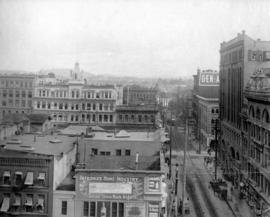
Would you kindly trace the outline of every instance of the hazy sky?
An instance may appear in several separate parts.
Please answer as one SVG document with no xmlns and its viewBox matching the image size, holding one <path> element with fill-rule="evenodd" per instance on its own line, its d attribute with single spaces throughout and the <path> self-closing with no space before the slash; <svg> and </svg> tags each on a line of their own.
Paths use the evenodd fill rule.
<svg viewBox="0 0 270 217">
<path fill-rule="evenodd" d="M 96 74 L 130 75 L 139 76 L 171 77 L 190 76 L 195 73 L 197 68 L 208 69 L 218 69 L 220 43 L 231 39 L 244 29 L 248 35 L 255 39 L 270 40 L 270 1 L 226 0 L 207 1 L 201 0 L 179 0 L 175 1 L 165 0 L 73 0 L 0 0 L 0 69 L 35 71 L 53 68 L 72 68 L 77 60 L 83 70 Z"/>
</svg>

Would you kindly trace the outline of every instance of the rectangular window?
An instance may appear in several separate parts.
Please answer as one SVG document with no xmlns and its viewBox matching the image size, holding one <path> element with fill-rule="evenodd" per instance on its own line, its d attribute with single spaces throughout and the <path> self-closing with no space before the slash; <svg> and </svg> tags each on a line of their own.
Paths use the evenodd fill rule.
<svg viewBox="0 0 270 217">
<path fill-rule="evenodd" d="M 99 122 L 102 122 L 102 115 L 99 115 Z"/>
<path fill-rule="evenodd" d="M 3 90 L 3 97 L 6 98 L 7 96 L 7 91 L 5 90 Z"/>
<path fill-rule="evenodd" d="M 30 100 L 28 100 L 28 107 L 31 107 L 32 105 L 32 101 Z"/>
<path fill-rule="evenodd" d="M 26 96 L 26 94 L 24 90 L 22 92 L 22 97 L 25 98 Z"/>
<path fill-rule="evenodd" d="M 119 203 L 118 217 L 124 217 L 124 203 Z"/>
<path fill-rule="evenodd" d="M 88 201 L 84 201 L 83 206 L 83 216 L 88 216 L 89 214 L 89 202 Z"/>
<path fill-rule="evenodd" d="M 28 98 L 32 98 L 32 91 L 29 91 L 28 94 Z"/>
<path fill-rule="evenodd" d="M 104 104 L 99 104 L 99 110 L 102 111 L 103 105 Z"/>
<path fill-rule="evenodd" d="M 131 151 L 128 149 L 125 150 L 125 155 L 128 156 L 130 156 L 131 155 Z"/>
<path fill-rule="evenodd" d="M 121 149 L 117 149 L 116 152 L 116 156 L 121 156 Z"/>
<path fill-rule="evenodd" d="M 110 115 L 110 122 L 113 122 L 113 117 L 114 116 Z"/>
<path fill-rule="evenodd" d="M 10 179 L 10 171 L 4 171 L 3 176 L 3 184 L 6 185 L 10 185 L 11 184 Z"/>
<path fill-rule="evenodd" d="M 96 215 L 96 203 L 94 202 L 90 202 L 90 217 L 95 217 Z"/>
<path fill-rule="evenodd" d="M 112 204 L 112 217 L 117 217 L 117 204 L 118 203 L 114 202 Z"/>
<path fill-rule="evenodd" d="M 62 201 L 61 208 L 61 214 L 63 215 L 67 215 L 67 201 Z"/>
<path fill-rule="evenodd" d="M 26 106 L 26 101 L 24 100 L 21 101 L 21 106 L 24 107 Z"/>
<path fill-rule="evenodd" d="M 9 97 L 13 97 L 13 90 L 9 90 Z"/>
<path fill-rule="evenodd" d="M 16 94 L 15 92 L 16 95 L 15 95 L 18 99 L 20 96 L 20 91 L 16 90 Z"/>
<path fill-rule="evenodd" d="M 92 153 L 93 155 L 97 155 L 98 153 L 98 149 L 94 148 L 92 148 Z"/>
</svg>

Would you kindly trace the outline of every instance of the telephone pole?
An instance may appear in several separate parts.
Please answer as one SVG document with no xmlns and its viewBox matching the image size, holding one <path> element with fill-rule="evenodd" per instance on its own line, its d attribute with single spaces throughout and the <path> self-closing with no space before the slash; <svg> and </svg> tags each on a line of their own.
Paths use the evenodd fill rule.
<svg viewBox="0 0 270 217">
<path fill-rule="evenodd" d="M 171 180 L 171 175 L 172 165 L 171 164 L 172 160 L 171 162 L 172 156 L 172 122 L 171 120 L 170 122 L 170 154 L 169 152 L 170 156 L 170 160 L 169 163 L 170 161 L 169 172 L 169 177 Z M 172 121 L 172 110 L 171 112 L 171 119 Z"/>
<path fill-rule="evenodd" d="M 183 183 L 182 190 L 182 217 L 184 216 L 185 212 L 184 205 L 185 199 L 186 177 L 186 152 L 188 140 L 188 117 L 186 117 L 185 124 L 185 134 L 184 151 L 183 168 L 183 181 L 182 185 Z"/>
<path fill-rule="evenodd" d="M 218 125 L 218 119 L 216 119 L 215 124 L 215 180 L 217 180 L 217 155 L 218 141 L 217 137 Z"/>
</svg>

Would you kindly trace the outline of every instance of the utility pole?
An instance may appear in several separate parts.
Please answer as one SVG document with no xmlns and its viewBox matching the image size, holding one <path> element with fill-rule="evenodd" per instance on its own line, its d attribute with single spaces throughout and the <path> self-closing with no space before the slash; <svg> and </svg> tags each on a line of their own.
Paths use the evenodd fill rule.
<svg viewBox="0 0 270 217">
<path fill-rule="evenodd" d="M 218 124 L 218 119 L 216 119 L 215 124 L 215 180 L 217 180 L 217 150 L 218 142 L 217 138 Z"/>
<path fill-rule="evenodd" d="M 171 180 L 171 174 L 172 164 L 171 166 L 172 160 L 171 162 L 172 156 L 172 123 L 170 120 L 170 154 L 169 152 L 170 156 L 170 160 L 169 163 L 170 161 L 169 172 L 169 177 Z M 171 112 L 171 121 L 172 119 L 172 110 Z"/>
<path fill-rule="evenodd" d="M 185 134 L 184 151 L 183 168 L 183 178 L 182 195 L 182 217 L 184 217 L 185 212 L 184 205 L 185 199 L 186 177 L 186 152 L 188 140 L 188 118 L 186 115 L 185 128 Z"/>
</svg>

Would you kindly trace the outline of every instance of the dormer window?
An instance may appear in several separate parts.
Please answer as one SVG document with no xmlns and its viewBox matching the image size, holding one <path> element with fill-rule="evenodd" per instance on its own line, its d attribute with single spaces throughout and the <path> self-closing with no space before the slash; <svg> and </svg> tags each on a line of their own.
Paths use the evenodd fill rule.
<svg viewBox="0 0 270 217">
<path fill-rule="evenodd" d="M 3 178 L 3 184 L 6 185 L 10 185 L 10 171 L 4 171 Z"/>
</svg>

